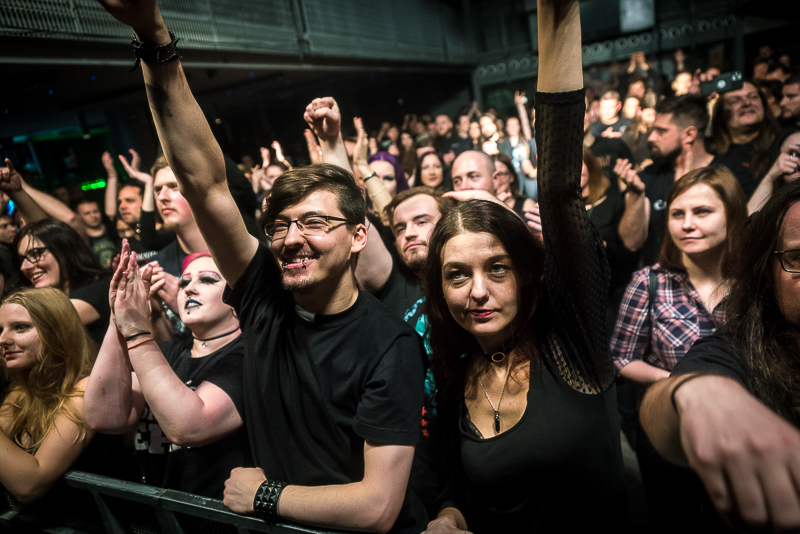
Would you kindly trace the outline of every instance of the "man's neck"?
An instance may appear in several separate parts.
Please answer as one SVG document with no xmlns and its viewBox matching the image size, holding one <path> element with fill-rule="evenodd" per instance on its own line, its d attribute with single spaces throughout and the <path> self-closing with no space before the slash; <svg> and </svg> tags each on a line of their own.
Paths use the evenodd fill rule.
<svg viewBox="0 0 800 534">
<path fill-rule="evenodd" d="M 615 116 L 612 118 L 607 120 L 602 118 L 600 120 L 604 125 L 611 126 L 615 125 L 618 121 L 619 120 L 619 116 Z"/>
<path fill-rule="evenodd" d="M 343 271 L 342 276 L 331 280 L 327 280 L 325 284 L 318 284 L 310 293 L 293 293 L 294 300 L 298 306 L 304 310 L 314 314 L 330 315 L 342 312 L 354 305 L 358 297 L 358 288 L 353 269 L 348 268 Z"/>
<path fill-rule="evenodd" d="M 174 230 L 180 247 L 185 253 L 190 254 L 202 251 L 209 249 L 208 248 L 196 224 L 192 223 Z"/>
<path fill-rule="evenodd" d="M 707 166 L 713 161 L 714 156 L 707 152 L 702 141 L 698 140 L 685 149 L 676 159 L 675 164 L 675 173 L 676 179 L 681 177 L 690 171 Z"/>
<path fill-rule="evenodd" d="M 105 225 L 100 225 L 93 228 L 85 225 L 85 230 L 87 235 L 94 238 L 101 237 L 106 231 Z"/>
</svg>

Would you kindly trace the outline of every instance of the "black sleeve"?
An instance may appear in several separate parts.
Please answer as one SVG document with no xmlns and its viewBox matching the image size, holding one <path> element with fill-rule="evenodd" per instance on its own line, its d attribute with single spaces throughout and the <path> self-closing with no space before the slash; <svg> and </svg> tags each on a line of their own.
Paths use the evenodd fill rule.
<svg viewBox="0 0 800 534">
<path fill-rule="evenodd" d="M 225 156 L 225 163 L 226 177 L 231 194 L 241 214 L 248 232 L 252 235 L 259 237 L 259 231 L 257 222 L 254 215 L 260 204 L 257 195 L 253 192 L 252 185 L 247 179 L 243 172 L 238 169 L 235 162 L 227 156 Z"/>
<path fill-rule="evenodd" d="M 613 385 L 614 375 L 607 338 L 605 315 L 609 283 L 609 269 L 603 244 L 588 217 L 581 194 L 579 183 L 582 165 L 584 105 L 584 90 L 563 93 L 536 93 L 537 136 L 540 164 L 538 173 L 540 209 L 545 250 L 544 285 L 553 314 L 550 319 L 562 333 L 561 340 L 566 346 L 561 356 L 568 367 L 567 373 L 575 373 L 595 389 L 604 390 Z"/>
<path fill-rule="evenodd" d="M 223 301 L 234 308 L 239 318 L 243 331 L 252 328 L 264 313 L 281 305 L 279 301 L 286 298 L 291 299 L 291 294 L 281 288 L 280 272 L 273 255 L 264 244 L 260 243 L 256 253 L 248 266 L 233 288 L 227 287 L 223 296 Z M 288 309 L 294 309 L 293 300 Z"/>
<path fill-rule="evenodd" d="M 107 326 L 110 319 L 109 290 L 110 284 L 110 278 L 105 278 L 93 283 L 92 283 L 70 292 L 70 298 L 83 301 L 93 307 L 100 317 L 96 322 Z"/>
<path fill-rule="evenodd" d="M 139 223 L 141 245 L 147 250 L 161 250 L 177 238 L 175 233 L 167 230 L 156 230 L 156 221 L 155 212 L 140 211 L 140 225 Z"/>
<path fill-rule="evenodd" d="M 745 373 L 741 360 L 728 340 L 716 332 L 711 336 L 698 339 L 684 357 L 677 363 L 672 372 L 671 376 L 695 373 L 721 375 L 735 380 L 742 384 L 746 384 Z"/>
</svg>

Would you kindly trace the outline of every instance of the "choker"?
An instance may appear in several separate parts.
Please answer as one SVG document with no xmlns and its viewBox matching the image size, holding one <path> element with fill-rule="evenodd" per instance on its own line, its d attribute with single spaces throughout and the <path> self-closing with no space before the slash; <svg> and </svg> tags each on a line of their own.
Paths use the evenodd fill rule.
<svg viewBox="0 0 800 534">
<path fill-rule="evenodd" d="M 492 363 L 498 363 L 502 362 L 506 359 L 507 355 L 514 347 L 507 347 L 506 344 L 503 344 L 500 349 L 491 353 L 482 353 L 483 358 Z"/>
<path fill-rule="evenodd" d="M 233 330 L 228 332 L 211 338 L 203 339 L 198 338 L 194 336 L 192 337 L 196 340 L 201 342 L 201 347 L 206 347 L 208 341 L 211 341 L 225 337 L 232 334 L 236 332 L 241 328 L 237 326 L 237 328 Z"/>
</svg>

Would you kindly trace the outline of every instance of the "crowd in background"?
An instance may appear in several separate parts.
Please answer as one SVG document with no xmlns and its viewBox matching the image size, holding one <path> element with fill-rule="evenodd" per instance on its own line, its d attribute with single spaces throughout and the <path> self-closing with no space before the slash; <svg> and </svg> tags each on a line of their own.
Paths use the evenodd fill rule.
<svg viewBox="0 0 800 534">
<path fill-rule="evenodd" d="M 698 340 L 716 339 L 729 320 L 743 325 L 739 262 L 754 215 L 800 177 L 800 79 L 794 58 L 764 45 L 742 81 L 712 65 L 688 72 L 683 51 L 676 51 L 668 73 L 638 52 L 607 83 L 586 86 L 584 99 L 569 109 L 585 108 L 579 157 L 580 175 L 565 193 L 553 184 L 562 156 L 554 140 L 573 141 L 558 129 L 572 120 L 548 100 L 541 104 L 545 117 L 535 115 L 533 97 L 516 91 L 512 115 L 466 103 L 454 116 L 421 113 L 371 126 L 353 117 L 352 130 L 333 99 L 315 99 L 306 111 L 309 169 L 294 166 L 277 140 L 237 162 L 227 155 L 215 162 L 225 173 L 211 188 L 229 191 L 233 202 L 219 207 L 233 211 L 254 243 L 240 270 L 221 264 L 217 240 L 233 239 L 223 228 L 213 240 L 196 204 L 202 195 L 183 180 L 197 171 L 173 158 L 179 152 L 196 154 L 204 148 L 180 146 L 159 123 L 165 155 L 144 164 L 133 147 L 124 155 L 98 154 L 108 175 L 102 203 L 63 188 L 47 193 L 34 189 L 6 158 L 0 179 L 0 291 L 5 299 L 0 309 L 0 376 L 4 400 L 0 413 L 0 483 L 22 503 L 41 499 L 67 469 L 80 469 L 218 498 L 237 511 L 233 470 L 292 460 L 289 452 L 255 450 L 281 432 L 299 434 L 284 446 L 303 449 L 316 432 L 332 432 L 332 465 L 353 452 L 343 445 L 341 413 L 318 417 L 313 406 L 292 406 L 299 414 L 254 436 L 249 425 L 260 416 L 245 377 L 263 370 L 247 363 L 249 343 L 291 353 L 298 347 L 272 342 L 273 330 L 300 328 L 252 296 L 278 290 L 256 280 L 255 269 L 284 271 L 283 285 L 302 309 L 306 287 L 290 278 L 316 262 L 323 268 L 325 255 L 302 245 L 292 255 L 275 252 L 277 241 L 329 235 L 340 221 L 349 228 L 360 214 L 289 210 L 322 193 L 353 194 L 345 183 L 295 191 L 284 185 L 336 165 L 354 173 L 357 194 L 366 198 L 366 227 L 353 269 L 358 288 L 374 295 L 386 307 L 368 312 L 388 339 L 404 339 L 402 349 L 377 340 L 366 348 L 421 356 L 403 372 L 382 362 L 372 378 L 389 383 L 381 393 L 403 395 L 409 410 L 391 410 L 370 396 L 352 426 L 367 443 L 417 444 L 414 458 L 395 457 L 410 466 L 410 486 L 424 511 L 395 510 L 396 525 L 425 516 L 430 532 L 496 531 L 519 520 L 520 510 L 538 515 L 544 532 L 560 523 L 528 501 L 546 498 L 536 491 L 521 497 L 498 487 L 478 464 L 490 458 L 507 470 L 530 468 L 502 461 L 503 450 L 476 452 L 475 445 L 520 427 L 517 445 L 557 467 L 542 478 L 571 477 L 578 486 L 589 469 L 608 480 L 621 465 L 618 437 L 635 451 L 638 482 L 628 480 L 628 501 L 643 483 L 647 509 L 597 524 L 633 525 L 642 531 L 715 531 L 723 525 L 711 507 L 724 511 L 697 462 L 679 468 L 638 414 L 645 391 L 668 378 Z M 599 419 L 605 408 L 619 406 L 605 426 L 591 427 L 596 448 L 576 467 L 576 452 L 551 451 L 533 431 L 522 442 L 523 420 L 536 417 L 531 394 L 538 361 L 558 369 L 539 385 L 553 404 L 549 417 L 570 418 L 572 409 Z M 476 251 L 497 246 L 512 258 L 490 264 L 488 285 L 512 270 L 503 261 L 531 270 L 517 288 L 511 337 L 492 344 L 481 337 L 481 323 L 498 310 L 475 308 Z M 589 491 L 597 480 L 586 478 L 586 509 L 597 513 L 610 501 L 627 510 L 621 478 L 605 487 L 605 501 Z M 332 467 L 321 460 L 307 471 L 282 468 L 285 479 L 329 480 Z M 798 243 L 771 251 L 784 273 L 798 273 Z M 353 529 L 364 526 L 290 513 L 286 500 L 280 517 Z M 345 346 L 347 339 L 331 330 L 328 338 L 300 330 L 314 347 Z M 796 410 L 794 383 L 782 383 L 775 398 L 791 398 L 788 412 L 763 402 L 783 416 Z M 589 405 L 563 392 L 601 390 L 605 404 Z M 330 394 L 344 403 L 319 377 L 319 389 L 290 399 L 299 404 Z M 788 324 L 780 343 L 797 343 L 798 323 L 779 305 Z M 442 469 L 442 450 L 459 453 L 466 466 Z M 352 362 L 352 376 L 330 376 L 355 389 L 362 371 Z M 410 435 L 381 427 L 410 417 Z M 364 460 L 341 480 L 358 479 L 372 453 L 367 446 Z M 457 301 L 458 282 L 474 277 L 469 296 Z M 616 385 L 603 378 L 608 351 L 613 361 Z M 474 352 L 486 358 L 465 368 L 459 361 Z M 325 457 L 325 445 L 308 445 L 311 458 Z M 590 434 L 572 429 L 563 431 L 579 443 Z M 359 355 L 340 347 L 339 358 L 355 362 Z M 282 363 L 274 363 L 269 376 L 284 377 Z M 675 410 L 679 383 L 666 393 Z M 596 301 L 572 293 L 603 291 Z M 401 322 L 420 335 L 405 340 Z M 439 442 L 455 434 L 462 448 Z M 502 236 L 489 243 L 463 236 Z M 458 319 L 458 305 L 469 310 L 472 318 Z M 448 434 L 448 417 L 463 426 Z M 480 495 L 481 484 L 495 489 L 496 495 Z M 278 263 L 260 256 L 270 246 Z M 697 365 L 691 378 L 710 372 Z M 712 85 L 723 77 L 734 88 Z M 128 179 L 117 176 L 117 158 Z M 504 375 L 491 373 L 504 360 Z M 607 278 L 608 290 L 592 285 Z M 780 234 L 782 218 L 769 231 Z M 424 394 L 415 398 L 414 379 Z M 583 320 L 598 311 L 598 321 Z"/>
</svg>

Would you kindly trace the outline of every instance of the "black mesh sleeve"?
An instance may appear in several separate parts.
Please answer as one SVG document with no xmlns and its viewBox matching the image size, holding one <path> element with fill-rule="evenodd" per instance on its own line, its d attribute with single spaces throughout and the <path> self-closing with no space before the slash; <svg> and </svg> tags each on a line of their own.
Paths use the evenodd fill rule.
<svg viewBox="0 0 800 534">
<path fill-rule="evenodd" d="M 580 190 L 585 102 L 583 90 L 564 93 L 537 93 L 536 100 L 539 198 L 545 251 L 545 284 L 546 298 L 552 310 L 551 316 L 560 346 L 546 352 L 556 358 L 561 375 L 576 389 L 598 392 L 609 388 L 614 378 L 605 324 L 605 312 L 609 288 L 609 269 L 602 241 L 588 218 Z"/>
</svg>

